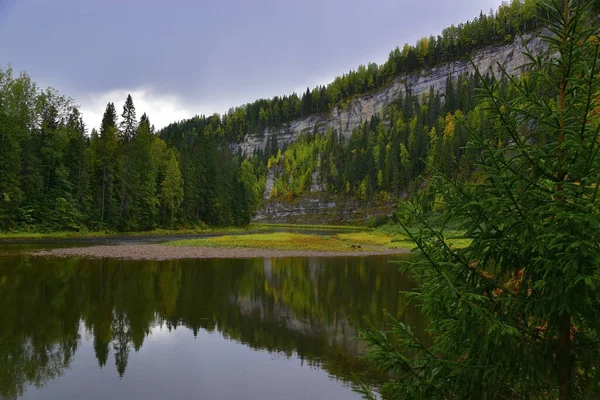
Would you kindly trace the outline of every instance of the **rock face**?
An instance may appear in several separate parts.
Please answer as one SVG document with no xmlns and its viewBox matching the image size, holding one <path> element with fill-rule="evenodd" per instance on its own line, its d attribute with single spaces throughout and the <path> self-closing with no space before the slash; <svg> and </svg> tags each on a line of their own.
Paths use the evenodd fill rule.
<svg viewBox="0 0 600 400">
<path fill-rule="evenodd" d="M 264 198 L 267 199 L 270 197 L 273 190 L 276 177 L 276 176 L 279 172 L 275 167 L 271 167 L 268 171 L 266 177 L 264 192 Z"/>
<path fill-rule="evenodd" d="M 280 201 L 267 201 L 259 208 L 253 220 L 256 221 L 270 223 L 307 223 L 312 220 L 314 223 L 325 222 L 329 223 L 338 222 L 345 222 L 345 219 L 338 217 L 337 204 L 333 201 L 325 201 L 319 198 L 309 198 L 299 202 L 292 203 Z M 267 199 L 269 193 L 265 187 L 265 198 Z"/>
<path fill-rule="evenodd" d="M 366 121 L 377 114 L 381 115 L 385 108 L 405 93 L 407 89 L 419 97 L 423 93 L 428 93 L 432 87 L 435 92 L 444 94 L 447 76 L 455 78 L 463 74 L 472 74 L 476 71 L 474 67 L 468 60 L 461 60 L 442 64 L 428 69 L 424 69 L 396 77 L 391 84 L 373 93 L 362 96 L 351 101 L 344 107 L 335 107 L 329 115 L 315 115 L 295 120 L 278 129 L 271 129 L 267 128 L 263 131 L 247 135 L 243 141 L 232 145 L 232 150 L 241 152 L 248 155 L 259 149 L 265 149 L 270 137 L 275 136 L 279 145 L 285 147 L 294 141 L 300 134 L 316 132 L 323 133 L 329 128 L 333 128 L 347 138 L 351 135 L 352 131 Z M 524 64 L 527 60 L 523 52 L 526 46 L 535 54 L 543 50 L 546 44 L 540 40 L 538 36 L 528 34 L 507 45 L 497 46 L 489 46 L 476 52 L 472 56 L 473 63 L 482 74 L 491 72 L 497 75 L 500 71 L 499 64 L 511 75 L 520 73 L 519 67 Z"/>
<path fill-rule="evenodd" d="M 275 199 L 267 199 L 261 204 L 253 220 L 264 223 L 287 223 L 310 224 L 333 224 L 356 223 L 364 225 L 377 216 L 389 216 L 394 208 L 396 202 L 389 200 L 378 200 L 367 203 L 363 203 L 355 199 L 322 191 L 312 191 L 291 201 L 283 201 Z"/>
</svg>

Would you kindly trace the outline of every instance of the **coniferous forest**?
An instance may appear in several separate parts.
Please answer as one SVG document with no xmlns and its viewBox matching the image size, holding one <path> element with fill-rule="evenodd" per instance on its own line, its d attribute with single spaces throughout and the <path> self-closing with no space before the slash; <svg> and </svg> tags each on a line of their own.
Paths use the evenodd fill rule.
<svg viewBox="0 0 600 400">
<path fill-rule="evenodd" d="M 510 42 L 522 33 L 539 29 L 543 8 L 536 7 L 538 0 L 513 0 L 466 23 L 444 29 L 440 35 L 420 39 L 415 45 L 396 48 L 382 66 L 372 63 L 340 76 L 328 85 L 309 89 L 303 94 L 263 99 L 230 110 L 223 115 L 199 116 L 155 130 L 148 115 L 137 116 L 134 100 L 129 95 L 123 105 L 107 104 L 99 129 L 87 131 L 75 101 L 51 88 L 40 89 L 26 73 L 17 74 L 9 67 L 0 70 L 0 230 L 100 230 L 135 231 L 163 227 L 244 225 L 249 223 L 263 195 L 267 171 L 276 164 L 281 168 L 270 197 L 288 200 L 306 193 L 316 175 L 326 190 L 365 201 L 375 198 L 418 198 L 427 209 L 434 201 L 422 179 L 435 172 L 477 180 L 470 154 L 464 150 L 468 131 L 487 128 L 487 105 L 478 103 L 473 93 L 483 84 L 490 84 L 495 78 L 467 75 L 447 81 L 444 95 L 433 92 L 418 98 L 409 92 L 389 107 L 383 115 L 374 117 L 346 139 L 333 130 L 323 134 L 307 134 L 286 148 L 280 149 L 275 141 L 266 149 L 251 155 L 232 154 L 231 145 L 267 127 L 277 127 L 303 116 L 328 113 L 336 105 L 342 106 L 354 97 L 383 87 L 400 74 L 462 58 L 483 46 Z M 596 1 L 593 10 L 600 10 Z"/>
<path fill-rule="evenodd" d="M 138 120 L 133 99 L 127 96 L 120 115 L 112 102 L 106 106 L 99 131 L 86 132 L 81 116 L 73 101 L 51 89 L 40 90 L 25 73 L 15 77 L 10 69 L 0 71 L 0 188 L 2 195 L 0 202 L 0 229 L 78 230 L 83 228 L 127 231 L 200 224 L 223 225 L 242 225 L 248 223 L 256 200 L 255 186 L 244 183 L 253 180 L 248 177 L 248 162 L 232 156 L 221 137 L 203 131 L 183 143 L 161 140 L 145 113 Z M 182 157 L 179 148 L 189 150 Z"/>
</svg>

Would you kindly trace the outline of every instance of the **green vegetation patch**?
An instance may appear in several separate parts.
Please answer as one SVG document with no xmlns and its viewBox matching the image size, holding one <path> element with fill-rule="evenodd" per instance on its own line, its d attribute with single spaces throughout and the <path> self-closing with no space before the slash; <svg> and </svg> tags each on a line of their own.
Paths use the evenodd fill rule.
<svg viewBox="0 0 600 400">
<path fill-rule="evenodd" d="M 410 249 L 414 248 L 414 243 L 409 238 L 404 235 L 398 234 L 391 235 L 380 231 L 365 231 L 361 232 L 356 232 L 340 234 L 337 236 L 341 240 L 355 245 L 368 246 L 376 246 L 390 248 L 395 248 Z"/>
<path fill-rule="evenodd" d="M 241 227 L 234 227 L 212 228 L 204 226 L 196 228 L 184 229 L 158 229 L 146 231 L 132 232 L 98 231 L 69 231 L 47 232 L 4 232 L 0 231 L 0 240 L 37 239 L 54 239 L 83 238 L 123 236 L 131 237 L 140 236 L 156 236 L 206 234 L 233 234 L 242 233 L 250 231 L 260 231 L 268 229 L 266 227 L 251 225 L 245 228 Z"/>
<path fill-rule="evenodd" d="M 18 232 L 0 232 L 0 240 L 7 239 L 7 240 L 20 239 L 62 239 L 66 238 L 87 237 L 101 237 L 110 236 L 110 233 L 100 232 L 91 232 L 87 231 L 83 232 L 71 232 L 67 231 L 49 232 Z"/>
<path fill-rule="evenodd" d="M 378 239 L 383 242 L 387 236 L 390 240 L 390 243 L 383 243 L 383 245 L 393 248 L 403 248 L 413 250 L 416 246 L 400 225 L 392 224 L 386 224 L 369 233 L 371 238 L 378 234 L 382 238 Z M 442 234 L 445 239 L 447 244 L 456 249 L 468 247 L 472 240 L 465 237 L 465 231 L 458 229 L 443 229 Z M 409 227 L 408 229 L 411 235 L 418 235 L 418 228 L 414 227 Z"/>
<path fill-rule="evenodd" d="M 389 248 L 390 239 L 383 240 L 380 233 L 363 232 L 325 236 L 280 232 L 274 233 L 263 233 L 243 235 L 229 235 L 211 238 L 172 241 L 165 244 L 173 246 L 188 246 L 230 248 L 254 248 L 278 250 L 298 250 L 332 252 L 362 251 Z"/>
</svg>

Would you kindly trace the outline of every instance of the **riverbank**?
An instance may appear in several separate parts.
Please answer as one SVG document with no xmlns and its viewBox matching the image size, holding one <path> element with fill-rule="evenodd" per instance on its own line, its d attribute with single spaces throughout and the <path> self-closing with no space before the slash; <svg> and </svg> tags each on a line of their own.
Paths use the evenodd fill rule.
<svg viewBox="0 0 600 400">
<path fill-rule="evenodd" d="M 400 238 L 376 232 L 351 232 L 328 235 L 307 234 L 290 232 L 270 232 L 268 233 L 251 233 L 176 240 L 168 240 L 163 243 L 142 243 L 124 242 L 113 245 L 102 244 L 98 245 L 62 248 L 32 252 L 35 256 L 81 257 L 150 260 L 201 258 L 306 257 L 319 256 L 325 257 L 378 255 L 407 253 L 413 244 Z"/>
<path fill-rule="evenodd" d="M 105 245 L 97 246 L 64 248 L 36 251 L 29 254 L 36 256 L 52 257 L 112 258 L 128 260 L 156 260 L 160 261 L 178 259 L 214 259 L 271 258 L 294 257 L 339 257 L 385 255 L 393 255 L 409 253 L 407 249 L 397 249 L 383 248 L 375 250 L 371 249 L 339 251 L 293 250 L 284 250 L 260 248 L 227 248 L 180 246 L 168 246 L 157 244 L 123 245 L 109 246 Z"/>
<path fill-rule="evenodd" d="M 207 227 L 187 229 L 175 229 L 171 230 L 165 229 L 158 229 L 150 231 L 121 232 L 109 231 L 76 231 L 42 232 L 0 232 L 0 241 L 47 239 L 83 239 L 106 238 L 118 238 L 168 236 L 199 235 L 213 235 L 236 234 L 266 230 L 271 228 L 258 224 L 252 224 L 246 227 L 234 227 L 212 228 Z"/>
<path fill-rule="evenodd" d="M 360 231 L 369 230 L 369 228 L 363 226 L 347 225 L 332 225 L 284 224 L 252 223 L 244 227 L 203 227 L 184 229 L 158 229 L 150 231 L 119 232 L 117 231 L 69 231 L 47 232 L 32 232 L 28 231 L 6 232 L 0 231 L 0 241 L 21 240 L 52 239 L 77 239 L 146 237 L 167 236 L 204 235 L 218 235 L 239 234 L 277 230 L 306 230 L 325 231 L 329 230 L 340 231 Z"/>
<path fill-rule="evenodd" d="M 401 233 L 394 227 L 383 227 L 373 230 L 351 231 L 319 230 L 313 226 L 303 231 L 297 227 L 288 231 L 274 230 L 277 226 L 254 225 L 254 230 L 238 230 L 234 235 L 227 231 L 190 234 L 169 235 L 164 233 L 160 236 L 124 236 L 109 240 L 104 237 L 71 240 L 72 245 L 54 249 L 33 251 L 28 253 L 37 256 L 77 257 L 155 260 L 202 258 L 308 257 L 317 256 L 329 257 L 342 256 L 361 256 L 409 253 L 416 246 L 409 236 Z M 458 248 L 467 247 L 470 241 L 462 237 L 462 233 L 457 231 L 449 231 L 446 239 L 451 246 Z"/>
</svg>

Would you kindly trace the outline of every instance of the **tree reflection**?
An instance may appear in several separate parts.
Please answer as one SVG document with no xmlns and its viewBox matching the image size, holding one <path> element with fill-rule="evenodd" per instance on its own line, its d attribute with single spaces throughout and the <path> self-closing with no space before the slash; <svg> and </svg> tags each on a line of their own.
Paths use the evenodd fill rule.
<svg viewBox="0 0 600 400">
<path fill-rule="evenodd" d="M 253 348 L 283 353 L 289 356 L 294 354 L 310 365 L 318 365 L 340 379 L 349 380 L 353 372 L 375 381 L 384 378 L 369 369 L 360 358 L 365 346 L 355 339 L 358 333 L 349 319 L 360 322 L 364 315 L 377 324 L 383 325 L 383 309 L 399 316 L 423 336 L 423 322 L 415 309 L 408 306 L 398 291 L 412 288 L 412 282 L 383 257 L 322 259 L 310 258 L 233 260 L 198 260 L 155 262 L 127 262 L 112 260 L 43 260 L 19 256 L 5 257 L 0 262 L 0 397 L 17 398 L 28 384 L 39 386 L 58 376 L 68 367 L 82 339 L 79 334 L 90 336 L 99 366 L 104 368 L 112 357 L 119 377 L 125 376 L 131 351 L 139 351 L 154 326 L 161 325 L 173 330 L 182 325 L 197 333 L 201 330 L 218 331 L 225 337 Z"/>
</svg>

